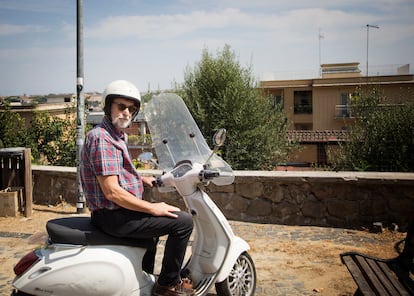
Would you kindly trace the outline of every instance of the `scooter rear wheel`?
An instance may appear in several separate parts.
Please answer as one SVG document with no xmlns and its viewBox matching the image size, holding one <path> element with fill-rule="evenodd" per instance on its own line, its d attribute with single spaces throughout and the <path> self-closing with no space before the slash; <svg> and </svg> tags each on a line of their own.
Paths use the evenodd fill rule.
<svg viewBox="0 0 414 296">
<path fill-rule="evenodd" d="M 257 277 L 255 268 L 253 260 L 246 251 L 239 256 L 234 265 L 228 277 L 224 281 L 215 284 L 216 291 L 218 296 L 253 296 L 256 288 L 256 281 Z"/>
</svg>

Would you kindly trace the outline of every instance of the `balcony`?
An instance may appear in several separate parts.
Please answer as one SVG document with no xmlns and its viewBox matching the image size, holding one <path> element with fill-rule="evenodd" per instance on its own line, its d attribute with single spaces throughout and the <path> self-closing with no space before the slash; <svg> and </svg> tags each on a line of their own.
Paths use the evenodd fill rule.
<svg viewBox="0 0 414 296">
<path fill-rule="evenodd" d="M 312 114 L 312 105 L 310 104 L 295 104 L 294 107 L 294 114 Z"/>
<path fill-rule="evenodd" d="M 335 117 L 336 119 L 347 118 L 354 118 L 353 114 L 352 113 L 351 106 L 349 105 L 336 105 L 335 108 Z"/>
</svg>

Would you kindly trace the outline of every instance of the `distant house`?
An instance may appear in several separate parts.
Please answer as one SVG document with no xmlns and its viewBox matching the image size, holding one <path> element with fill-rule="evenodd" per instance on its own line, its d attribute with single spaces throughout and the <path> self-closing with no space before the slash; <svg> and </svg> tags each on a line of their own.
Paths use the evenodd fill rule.
<svg viewBox="0 0 414 296">
<path fill-rule="evenodd" d="M 291 158 L 297 162 L 302 163 L 327 164 L 328 160 L 326 154 L 327 146 L 336 145 L 347 138 L 345 132 L 355 119 L 350 107 L 350 97 L 359 90 L 368 90 L 373 87 L 379 87 L 386 101 L 392 104 L 399 104 L 409 101 L 414 102 L 414 75 L 409 74 L 409 66 L 405 65 L 399 69 L 395 75 L 374 76 L 362 76 L 358 63 L 321 64 L 322 77 L 311 79 L 261 81 L 260 87 L 267 92 L 276 104 L 282 104 L 285 113 L 289 121 L 289 138 L 298 141 L 303 148 L 299 154 Z"/>
<path fill-rule="evenodd" d="M 88 110 L 92 112 L 94 111 L 98 111 L 102 110 L 101 102 L 102 94 L 98 93 L 94 92 L 96 93 L 90 93 L 87 98 Z"/>
<path fill-rule="evenodd" d="M 76 95 L 74 94 L 48 94 L 50 95 L 46 96 L 46 103 L 49 104 L 53 104 L 66 103 L 66 104 L 70 103 L 74 103 L 76 100 Z"/>
<path fill-rule="evenodd" d="M 19 114 L 22 119 L 24 119 L 25 125 L 28 128 L 33 117 L 35 111 L 47 111 L 51 116 L 55 116 L 61 118 L 65 118 L 69 115 L 70 116 L 76 116 L 76 108 L 74 98 L 76 97 L 72 94 L 67 94 L 63 95 L 48 95 L 45 103 L 38 104 L 34 104 L 30 98 L 26 96 L 13 98 L 12 102 L 10 103 L 11 111 Z"/>
</svg>

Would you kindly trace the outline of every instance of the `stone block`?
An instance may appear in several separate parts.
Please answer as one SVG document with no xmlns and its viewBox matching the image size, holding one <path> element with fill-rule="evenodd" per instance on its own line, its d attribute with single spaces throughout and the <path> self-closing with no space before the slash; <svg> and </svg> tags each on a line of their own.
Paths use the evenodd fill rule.
<svg viewBox="0 0 414 296">
<path fill-rule="evenodd" d="M 242 196 L 250 199 L 254 199 L 261 196 L 263 193 L 264 187 L 262 183 L 240 183 L 236 185 L 236 193 Z"/>
<path fill-rule="evenodd" d="M 302 212 L 303 216 L 310 218 L 321 218 L 325 217 L 326 210 L 326 206 L 321 202 L 309 201 L 305 201 L 302 208 Z"/>
<path fill-rule="evenodd" d="M 342 200 L 332 200 L 327 202 L 327 206 L 328 214 L 335 217 L 339 218 L 354 217 L 359 215 L 359 204 L 358 202 Z"/>
<path fill-rule="evenodd" d="M 258 198 L 251 202 L 249 207 L 247 209 L 247 213 L 249 216 L 258 217 L 269 216 L 272 212 L 272 205 L 270 201 Z"/>
<path fill-rule="evenodd" d="M 19 192 L 17 191 L 12 191 L 8 192 L 0 192 L 0 216 L 3 217 L 15 217 L 19 214 L 18 207 L 18 202 Z"/>
</svg>

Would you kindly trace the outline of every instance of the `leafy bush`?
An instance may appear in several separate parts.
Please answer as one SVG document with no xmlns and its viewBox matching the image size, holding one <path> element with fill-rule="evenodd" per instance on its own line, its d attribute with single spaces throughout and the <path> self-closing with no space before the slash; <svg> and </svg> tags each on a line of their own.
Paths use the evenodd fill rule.
<svg viewBox="0 0 414 296">
<path fill-rule="evenodd" d="M 349 142 L 342 146 L 336 158 L 336 169 L 345 170 L 370 171 L 391 171 L 414 172 L 414 103 L 398 104 L 385 104 L 386 100 L 382 96 L 378 88 L 372 88 L 369 93 L 360 93 L 352 98 L 352 104 L 353 111 L 357 116 L 357 121 L 351 128 L 349 132 Z"/>
</svg>

